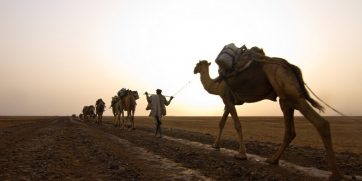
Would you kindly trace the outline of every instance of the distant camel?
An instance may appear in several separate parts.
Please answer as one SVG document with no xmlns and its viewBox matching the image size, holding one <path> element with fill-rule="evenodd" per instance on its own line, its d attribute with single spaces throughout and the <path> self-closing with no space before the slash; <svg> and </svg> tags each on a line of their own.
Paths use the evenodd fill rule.
<svg viewBox="0 0 362 181">
<path fill-rule="evenodd" d="M 105 104 L 102 99 L 98 99 L 96 102 L 96 112 L 97 118 L 96 123 L 98 124 L 102 124 L 103 113 L 105 110 Z"/>
<path fill-rule="evenodd" d="M 112 109 L 112 112 L 114 117 L 113 122 L 114 126 L 120 126 L 120 118 L 122 110 L 123 110 L 121 98 L 120 100 L 118 96 L 113 96 L 115 97 L 112 97 L 111 105 Z"/>
<path fill-rule="evenodd" d="M 83 119 L 86 120 L 87 118 L 86 114 L 87 116 L 88 106 L 84 106 L 82 110 L 82 114 L 81 114 Z"/>
<path fill-rule="evenodd" d="M 219 124 L 219 131 L 213 147 L 217 149 L 220 147 L 220 138 L 227 118 L 230 113 L 234 121 L 234 126 L 238 134 L 239 140 L 239 153 L 234 157 L 242 159 L 246 159 L 246 152 L 243 140 L 242 128 L 234 105 L 241 105 L 244 103 L 251 103 L 260 101 L 264 99 L 268 99 L 276 101 L 276 98 L 279 97 L 280 106 L 284 116 L 285 132 L 283 142 L 278 151 L 272 157 L 267 159 L 267 162 L 271 164 L 278 164 L 280 158 L 285 149 L 296 136 L 294 125 L 294 110 L 296 109 L 300 111 L 316 128 L 323 141 L 326 150 L 328 163 L 333 174 L 328 179 L 335 180 L 340 180 L 342 176 L 337 167 L 335 155 L 333 150 L 329 122 L 320 116 L 308 103 L 308 102 L 318 109 L 324 109 L 319 104 L 310 97 L 305 87 L 300 69 L 296 66 L 290 64 L 285 60 L 278 58 L 272 58 L 264 56 L 262 61 L 255 61 L 246 69 L 236 75 L 221 81 L 216 81 L 210 78 L 209 71 L 209 67 L 210 63 L 204 60 L 197 63 L 193 74 L 200 73 L 200 77 L 203 87 L 208 93 L 220 96 L 225 104 L 224 112 Z"/>
<path fill-rule="evenodd" d="M 96 108 L 92 105 L 88 106 L 84 106 L 82 111 L 83 115 L 85 121 L 89 121 L 90 119 L 94 119 L 95 117 L 95 112 L 94 114 L 95 109 Z"/>
<path fill-rule="evenodd" d="M 122 99 L 122 105 L 123 109 L 121 114 L 123 115 L 123 111 L 127 111 L 126 123 L 125 124 L 124 118 L 122 121 L 122 129 L 125 125 L 127 128 L 126 124 L 128 122 L 132 123 L 131 124 L 131 129 L 135 129 L 134 124 L 134 119 L 135 109 L 137 104 L 136 103 L 136 98 L 134 94 L 134 91 L 128 90 L 127 89 L 127 93 Z M 122 119 L 123 117 L 122 115 Z"/>
</svg>

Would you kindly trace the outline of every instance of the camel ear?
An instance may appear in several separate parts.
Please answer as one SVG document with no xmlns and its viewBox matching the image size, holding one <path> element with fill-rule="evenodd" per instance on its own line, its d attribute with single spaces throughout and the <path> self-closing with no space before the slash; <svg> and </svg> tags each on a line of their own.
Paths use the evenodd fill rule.
<svg viewBox="0 0 362 181">
<path fill-rule="evenodd" d="M 211 65 L 211 62 L 209 62 L 208 65 Z"/>
</svg>

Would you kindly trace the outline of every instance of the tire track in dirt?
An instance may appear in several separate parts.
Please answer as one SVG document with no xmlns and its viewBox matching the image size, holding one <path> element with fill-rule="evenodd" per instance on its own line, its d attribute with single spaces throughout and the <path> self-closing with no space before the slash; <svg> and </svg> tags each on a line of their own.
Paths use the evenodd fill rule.
<svg viewBox="0 0 362 181">
<path fill-rule="evenodd" d="M 209 150 L 201 149 L 192 145 L 182 144 L 173 140 L 155 138 L 147 132 L 136 130 L 130 131 L 112 127 L 110 124 L 104 124 L 101 126 L 90 123 L 86 125 L 96 128 L 113 135 L 126 140 L 137 146 L 155 153 L 180 164 L 187 168 L 197 170 L 207 177 L 215 178 L 217 180 L 303 180 L 307 179 L 312 180 L 319 180 L 317 178 L 303 175 L 298 173 L 294 173 L 282 168 L 273 166 L 234 159 L 215 150 Z"/>
<path fill-rule="evenodd" d="M 327 178 L 331 175 L 330 171 L 321 170 L 313 167 L 305 167 L 285 161 L 286 160 L 280 160 L 279 162 L 279 166 L 288 170 L 305 175 L 313 177 L 317 177 L 326 179 Z M 188 145 L 202 149 L 204 149 L 210 151 L 215 150 L 211 145 L 202 143 L 179 138 L 176 138 L 168 136 L 163 136 L 163 139 L 166 139 L 177 142 L 181 144 Z M 259 163 L 268 165 L 269 164 L 265 162 L 266 158 L 253 154 L 251 154 L 247 153 L 248 159 L 248 161 L 251 161 Z M 220 153 L 226 155 L 230 157 L 234 157 L 234 155 L 238 154 L 238 152 L 234 150 L 224 148 L 220 148 Z M 362 180 L 362 176 L 354 176 L 356 180 Z M 351 180 L 353 178 L 350 176 L 345 176 L 345 179 L 347 179 Z M 148 132 L 144 132 L 150 136 L 154 135 L 153 134 Z"/>
<path fill-rule="evenodd" d="M 307 167 L 298 165 L 284 160 L 280 160 L 279 163 L 279 167 L 284 168 L 292 172 L 316 178 L 327 179 L 331 174 L 331 172 L 315 168 L 316 167 Z M 176 138 L 168 136 L 165 136 L 162 138 L 177 142 L 181 144 L 189 145 L 191 146 L 210 151 L 214 150 L 215 149 L 211 147 L 211 145 L 193 141 L 188 140 L 180 138 Z M 265 162 L 266 158 L 253 154 L 247 154 L 249 159 L 247 160 L 251 161 L 256 162 L 259 164 L 269 165 L 269 164 Z M 236 153 L 237 155 L 237 151 L 229 149 L 221 148 L 219 153 L 226 155 L 230 157 L 233 157 Z M 345 175 L 345 179 L 348 180 L 362 180 L 362 177 L 360 176 L 355 175 L 351 176 L 349 175 Z M 146 130 L 145 134 L 152 136 L 153 134 Z"/>
<path fill-rule="evenodd" d="M 158 176 L 154 179 L 161 179 L 166 178 L 172 180 L 212 180 L 211 178 L 207 178 L 197 171 L 183 167 L 183 166 L 170 160 L 145 149 L 134 145 L 128 141 L 117 137 L 113 135 L 109 135 L 110 139 L 111 139 L 126 147 L 128 153 L 132 158 L 132 163 L 138 162 L 138 164 L 144 164 L 149 166 L 157 172 L 162 172 L 166 174 L 166 176 L 160 175 L 156 173 Z"/>
<path fill-rule="evenodd" d="M 320 170 L 328 170 L 328 166 L 326 162 L 325 164 L 324 150 L 308 147 L 298 147 L 291 145 L 285 152 L 281 159 L 304 167 L 309 168 L 314 167 Z M 341 171 L 349 178 L 351 177 L 354 179 L 359 176 L 355 176 L 357 175 L 361 176 L 361 170 L 362 166 L 361 163 L 362 159 L 361 155 L 353 153 L 344 152 L 342 153 L 336 153 L 336 154 Z M 213 144 L 215 138 L 212 135 L 171 128 L 166 128 L 162 131 L 171 137 L 175 138 L 179 138 L 209 145 Z M 248 151 L 253 154 L 260 155 L 267 158 L 271 156 L 277 150 L 280 145 L 267 142 L 250 141 L 246 141 L 246 146 Z M 238 142 L 231 140 L 222 140 L 222 147 L 225 148 L 236 151 L 238 148 Z M 138 129 L 148 132 L 152 132 L 154 131 L 151 127 L 138 127 Z"/>
<path fill-rule="evenodd" d="M 214 180 L 211 178 L 206 177 L 199 172 L 195 170 L 184 167 L 180 164 L 156 154 L 151 151 L 145 149 L 137 146 L 124 139 L 122 139 L 112 134 L 102 131 L 102 134 L 110 140 L 122 148 L 121 150 L 125 150 L 126 157 L 121 159 L 127 161 L 131 167 L 133 166 L 140 170 L 144 178 L 147 178 L 147 180 L 165 180 L 163 179 L 172 180 Z M 89 124 L 85 124 L 77 121 L 73 119 L 74 124 L 80 124 L 88 127 Z M 93 126 L 89 126 L 90 128 L 95 129 L 94 124 Z M 99 129 L 93 131 L 99 132 Z M 116 156 L 125 157 L 120 155 Z"/>
<path fill-rule="evenodd" d="M 285 161 L 286 160 L 279 160 L 279 166 L 283 168 L 285 168 L 293 172 L 300 173 L 313 177 L 317 177 L 326 179 L 331 175 L 330 171 L 321 170 L 313 167 L 305 167 Z M 184 144 L 200 148 L 201 149 L 210 150 L 214 150 L 211 145 L 201 143 L 183 139 L 179 138 L 175 138 L 167 136 L 163 136 L 163 138 Z M 269 164 L 265 162 L 266 158 L 256 155 L 247 153 L 248 159 L 250 161 L 259 162 L 257 163 L 264 164 Z M 234 150 L 224 148 L 220 148 L 220 152 L 228 156 L 232 157 L 237 154 L 238 154 L 238 152 Z M 362 180 L 362 176 L 354 176 L 354 178 L 352 178 L 352 176 L 345 175 L 345 179 L 350 180 L 354 179 L 355 180 Z"/>
</svg>

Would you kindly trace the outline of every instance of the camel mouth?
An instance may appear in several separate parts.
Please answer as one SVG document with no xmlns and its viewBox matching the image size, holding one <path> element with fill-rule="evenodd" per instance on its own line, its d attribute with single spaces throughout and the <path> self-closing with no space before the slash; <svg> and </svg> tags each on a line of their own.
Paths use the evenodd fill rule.
<svg viewBox="0 0 362 181">
<path fill-rule="evenodd" d="M 199 64 L 197 64 L 196 67 L 195 66 L 193 73 L 194 71 L 194 74 L 200 73 L 199 66 Z"/>
</svg>

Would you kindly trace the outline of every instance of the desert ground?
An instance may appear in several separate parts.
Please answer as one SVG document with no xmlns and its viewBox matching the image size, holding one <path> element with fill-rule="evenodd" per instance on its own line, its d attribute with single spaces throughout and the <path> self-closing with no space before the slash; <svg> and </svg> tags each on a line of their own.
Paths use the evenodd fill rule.
<svg viewBox="0 0 362 181">
<path fill-rule="evenodd" d="M 94 120 L 86 121 L 70 117 L 19 117 L 1 116 L 0 121 L 0 180 L 325 180 L 328 167 L 325 161 L 324 152 L 320 138 L 309 122 L 302 117 L 296 117 L 295 122 L 297 137 L 287 149 L 281 159 L 285 162 L 312 169 L 308 171 L 295 169 L 287 164 L 271 165 L 264 163 L 262 159 L 269 156 L 276 151 L 282 140 L 284 129 L 282 117 L 241 117 L 245 142 L 248 154 L 261 157 L 252 156 L 246 161 L 235 159 L 232 155 L 238 147 L 237 139 L 231 118 L 229 118 L 224 129 L 220 150 L 215 150 L 210 147 L 217 133 L 219 117 L 166 117 L 162 123 L 163 138 L 158 138 L 153 135 L 154 128 L 153 121 L 148 117 L 135 117 L 135 130 L 121 129 L 112 125 L 112 117 L 105 117 L 102 125 L 95 124 Z M 341 170 L 349 179 L 360 180 L 362 173 L 362 117 L 356 117 L 352 120 L 340 117 L 325 117 L 331 124 L 333 141 L 338 163 Z"/>
</svg>

